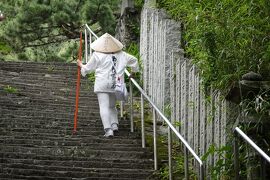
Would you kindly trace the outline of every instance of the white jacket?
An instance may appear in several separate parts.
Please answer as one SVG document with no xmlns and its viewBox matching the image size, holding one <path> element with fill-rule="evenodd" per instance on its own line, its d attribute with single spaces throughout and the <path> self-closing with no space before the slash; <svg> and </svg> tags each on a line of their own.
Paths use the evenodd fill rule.
<svg viewBox="0 0 270 180">
<path fill-rule="evenodd" d="M 112 76 L 112 69 L 113 63 L 112 58 L 114 55 L 117 60 L 115 66 L 116 72 L 116 76 L 120 78 L 123 83 L 124 81 L 124 71 L 127 66 L 132 68 L 132 71 L 137 72 L 139 69 L 137 58 L 129 54 L 122 51 L 119 52 L 111 54 L 107 54 L 98 52 L 94 52 L 91 57 L 87 64 L 82 66 L 81 71 L 82 76 L 84 76 L 88 73 L 96 71 L 95 72 L 95 80 L 94 91 L 95 93 L 102 92 L 114 92 L 114 88 L 112 88 L 113 79 Z"/>
</svg>

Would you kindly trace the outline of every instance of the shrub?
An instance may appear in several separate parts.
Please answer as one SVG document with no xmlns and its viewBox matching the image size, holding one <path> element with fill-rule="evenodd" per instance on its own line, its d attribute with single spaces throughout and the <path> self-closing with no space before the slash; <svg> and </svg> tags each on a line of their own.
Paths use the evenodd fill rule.
<svg viewBox="0 0 270 180">
<path fill-rule="evenodd" d="M 182 45 L 185 50 L 187 56 L 192 59 L 194 63 L 198 66 L 205 85 L 211 85 L 216 88 L 225 89 L 230 85 L 232 81 L 239 80 L 242 74 L 251 71 L 261 73 L 265 79 L 269 78 L 270 60 L 270 23 L 269 19 L 270 11 L 270 1 L 266 0 L 221 0 L 217 1 L 211 0 L 207 1 L 189 0 L 158 0 L 159 7 L 165 8 L 173 18 L 182 22 L 183 26 L 183 41 Z"/>
</svg>

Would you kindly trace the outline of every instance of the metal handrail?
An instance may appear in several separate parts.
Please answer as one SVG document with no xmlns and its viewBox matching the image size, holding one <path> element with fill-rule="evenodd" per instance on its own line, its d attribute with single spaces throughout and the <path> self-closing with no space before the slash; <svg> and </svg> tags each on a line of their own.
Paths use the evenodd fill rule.
<svg viewBox="0 0 270 180">
<path fill-rule="evenodd" d="M 145 141 L 144 120 L 144 98 L 150 103 L 153 109 L 153 121 L 154 153 L 154 169 L 156 170 L 158 169 L 158 165 L 157 163 L 158 159 L 157 152 L 157 139 L 156 118 L 156 114 L 157 114 L 165 121 L 168 126 L 168 149 L 169 169 L 169 178 L 172 179 L 172 164 L 171 149 L 172 151 L 171 144 L 172 144 L 171 131 L 173 131 L 177 137 L 181 140 L 185 147 L 184 153 L 185 159 L 185 179 L 189 179 L 189 165 L 188 152 L 190 152 L 195 159 L 199 164 L 199 171 L 200 179 L 203 180 L 204 178 L 204 165 L 202 161 L 199 157 L 184 138 L 183 137 L 176 129 L 166 117 L 159 109 L 150 98 L 137 82 L 131 76 L 130 81 L 130 92 L 129 90 L 130 96 L 130 118 L 131 132 L 135 131 L 134 130 L 133 111 L 133 97 L 132 84 L 134 84 L 141 94 L 141 127 L 142 143 L 142 147 L 145 148 Z M 85 31 L 86 35 L 87 36 L 86 29 L 90 32 L 90 36 L 93 35 L 97 38 L 99 37 L 91 30 L 87 24 L 84 26 L 86 27 Z M 121 117 L 123 117 L 123 102 L 121 102 Z M 130 73 L 126 70 L 125 69 L 125 74 L 129 77 L 130 77 Z M 91 37 L 90 39 L 90 44 L 91 42 Z M 87 47 L 87 43 L 86 41 L 86 45 Z M 90 53 L 91 55 L 91 51 L 90 49 Z M 86 54 L 88 56 L 87 51 Z"/>
<path fill-rule="evenodd" d="M 85 39 L 85 61 L 87 64 L 88 60 L 88 54 L 91 58 L 92 53 L 92 49 L 90 47 L 91 41 L 92 43 L 92 35 L 97 39 L 98 37 L 91 29 L 86 23 L 84 26 L 85 27 L 84 31 Z M 89 47 L 88 44 L 88 34 L 89 36 Z M 88 48 L 89 50 L 89 55 L 88 52 Z"/>
<path fill-rule="evenodd" d="M 234 161 L 235 175 L 235 179 L 240 179 L 239 174 L 239 151 L 238 153 L 239 148 L 237 139 L 237 135 L 240 135 L 244 140 L 246 142 L 251 146 L 252 146 L 255 151 L 260 154 L 262 158 L 269 163 L 270 163 L 270 157 L 258 146 L 238 127 L 235 127 L 233 131 L 234 131 L 235 138 L 234 141 Z M 265 173 L 263 170 L 263 175 L 264 177 Z M 265 169 L 264 167 L 262 168 Z M 263 165 L 264 166 L 264 162 Z"/>
<path fill-rule="evenodd" d="M 156 121 L 155 115 L 157 112 L 164 121 L 165 121 L 168 126 L 168 147 L 169 155 L 171 152 L 171 129 L 175 134 L 181 141 L 184 144 L 185 148 L 185 176 L 187 180 L 188 178 L 188 151 L 190 152 L 199 164 L 200 179 L 204 179 L 204 168 L 203 163 L 202 161 L 188 143 L 165 116 L 154 103 L 146 93 L 135 80 L 131 76 L 130 80 L 140 92 L 141 94 L 141 104 L 143 104 L 143 97 L 150 103 L 153 108 L 153 118 L 154 146 L 154 154 L 155 166 L 155 170 L 157 170 L 157 154 L 156 125 L 155 121 Z M 171 156 L 170 155 L 169 160 L 170 180 L 172 177 Z M 125 71 L 126 75 L 130 77 L 130 73 L 126 70 Z M 130 97 L 132 100 L 132 91 L 130 91 Z M 144 123 L 144 119 L 141 119 L 142 123 L 143 125 Z M 143 115 L 143 106 L 141 106 L 142 113 Z M 132 89 L 131 85 L 129 89 Z M 130 116 L 133 116 L 132 112 Z M 141 131 L 144 131 L 143 127 Z M 145 147 L 145 144 L 141 146 Z M 144 134 L 144 133 L 145 132 L 141 133 Z"/>
</svg>

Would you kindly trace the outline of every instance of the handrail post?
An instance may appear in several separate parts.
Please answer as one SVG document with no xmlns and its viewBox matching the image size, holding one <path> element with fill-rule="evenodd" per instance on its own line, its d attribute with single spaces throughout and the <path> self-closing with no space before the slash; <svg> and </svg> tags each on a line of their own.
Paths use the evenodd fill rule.
<svg viewBox="0 0 270 180">
<path fill-rule="evenodd" d="M 262 157 L 260 157 L 260 162 L 261 160 L 260 165 L 261 163 L 260 172 L 260 176 L 262 180 L 265 180 L 266 179 L 265 175 L 266 177 L 266 170 L 265 163 L 265 159 Z"/>
<path fill-rule="evenodd" d="M 92 50 L 90 46 L 92 42 L 92 35 L 93 34 L 89 33 L 89 46 L 90 56 L 89 57 L 93 56 L 92 55 Z"/>
<path fill-rule="evenodd" d="M 157 129 L 156 124 L 156 112 L 154 108 L 153 109 L 153 136 L 154 140 L 153 138 L 154 148 L 154 170 L 157 170 L 158 168 L 158 164 L 157 160 L 158 162 L 157 155 L 157 131 L 156 127 Z"/>
<path fill-rule="evenodd" d="M 142 140 L 142 148 L 145 148 L 145 133 L 144 118 L 144 99 L 142 93 L 141 96 L 141 134 L 142 138 L 141 136 Z"/>
<path fill-rule="evenodd" d="M 89 62 L 88 61 L 88 40 L 87 35 L 87 31 L 85 28 L 85 63 Z"/>
<path fill-rule="evenodd" d="M 204 168 L 203 164 L 200 164 L 200 180 L 204 180 Z"/>
<path fill-rule="evenodd" d="M 186 146 L 184 149 L 184 159 L 185 173 L 185 179 L 188 180 L 189 178 L 189 162 L 188 153 L 189 155 L 188 150 Z"/>
<path fill-rule="evenodd" d="M 129 84 L 130 88 L 129 87 L 130 91 L 130 124 L 131 132 L 134 132 L 134 128 L 133 115 L 133 95 L 132 84 L 131 80 L 129 80 Z"/>
<path fill-rule="evenodd" d="M 130 80 L 134 85 L 141 93 L 145 98 L 151 105 L 153 109 L 153 139 L 154 149 L 154 168 L 156 171 L 158 167 L 157 146 L 157 137 L 156 118 L 156 114 L 158 114 L 167 124 L 170 127 L 171 131 L 175 133 L 175 134 L 181 141 L 185 146 L 185 167 L 186 178 L 188 178 L 188 165 L 189 165 L 188 161 L 189 161 L 188 157 L 189 151 L 192 155 L 200 165 L 204 165 L 202 161 L 195 152 L 190 146 L 186 140 L 181 135 L 166 117 L 153 102 L 150 98 L 140 86 L 132 77 Z M 126 69 L 125 72 L 129 77 L 130 75 L 130 74 Z"/>
<path fill-rule="evenodd" d="M 172 180 L 173 176 L 172 175 L 172 139 L 171 130 L 169 126 L 168 127 L 168 157 L 169 171 L 169 180 Z"/>
<path fill-rule="evenodd" d="M 123 115 L 124 103 L 123 101 L 120 101 L 120 117 L 123 118 Z"/>
<path fill-rule="evenodd" d="M 239 180 L 239 153 L 238 155 L 239 151 L 238 153 L 239 149 L 237 148 L 239 148 L 238 143 L 237 135 L 235 131 L 233 132 L 234 134 L 234 144 L 233 148 L 234 152 L 234 163 L 235 179 L 238 180 Z"/>
</svg>

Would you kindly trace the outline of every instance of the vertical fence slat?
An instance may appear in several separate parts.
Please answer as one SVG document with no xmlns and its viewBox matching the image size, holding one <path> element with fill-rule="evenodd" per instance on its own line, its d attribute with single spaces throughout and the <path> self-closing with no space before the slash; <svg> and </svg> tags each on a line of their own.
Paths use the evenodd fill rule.
<svg viewBox="0 0 270 180">
<path fill-rule="evenodd" d="M 209 150 L 210 147 L 214 145 L 214 123 L 213 119 L 214 115 L 213 111 L 214 109 L 214 104 L 213 100 L 214 98 L 212 89 L 211 88 L 209 95 L 210 95 L 210 99 L 207 103 L 207 112 L 206 131 L 207 132 L 206 137 L 206 143 L 207 143 L 206 147 L 207 147 L 206 151 Z M 210 170 L 208 167 L 213 166 L 214 158 L 212 154 L 210 154 L 207 158 L 207 171 Z"/>
<path fill-rule="evenodd" d="M 172 175 L 172 139 L 171 130 L 169 126 L 168 128 L 168 157 L 169 171 L 169 180 L 172 180 L 173 176 Z"/>
<path fill-rule="evenodd" d="M 200 155 L 203 156 L 206 152 L 206 123 L 207 125 L 206 110 L 207 112 L 206 106 L 204 90 L 201 87 L 200 89 L 200 121 L 199 119 L 200 123 Z M 205 165 L 204 169 L 206 167 Z"/>
<path fill-rule="evenodd" d="M 181 65 L 180 60 L 181 60 L 180 58 L 177 62 L 176 67 L 176 98 L 177 96 L 176 101 L 176 116 L 175 116 L 177 123 L 179 123 L 178 127 L 177 128 L 178 131 L 181 132 L 181 97 L 180 99 L 181 95 Z"/>
<path fill-rule="evenodd" d="M 187 104 L 188 112 L 187 110 L 188 116 L 187 123 L 188 133 L 187 138 L 189 143 L 194 150 L 194 143 L 193 145 L 194 139 L 194 105 L 194 66 L 193 66 L 187 71 L 188 73 L 188 97 Z"/>
<path fill-rule="evenodd" d="M 181 131 L 184 138 L 188 137 L 187 136 L 187 62 L 185 61 L 181 66 Z"/>
<path fill-rule="evenodd" d="M 120 117 L 123 118 L 124 105 L 123 101 L 120 101 Z"/>
<path fill-rule="evenodd" d="M 235 177 L 233 177 L 237 180 L 238 180 L 240 179 L 239 174 L 239 155 L 238 148 L 239 148 L 237 136 L 238 135 L 234 134 L 234 147 L 233 145 L 234 151 L 234 165 Z"/>
<path fill-rule="evenodd" d="M 157 156 L 157 152 L 158 154 L 157 149 L 157 136 L 156 121 L 156 112 L 154 108 L 153 109 L 153 136 L 154 140 L 153 138 L 154 148 L 154 170 L 157 170 L 158 168 L 158 166 L 157 159 L 158 161 Z"/>
<path fill-rule="evenodd" d="M 92 42 L 92 34 L 90 32 L 89 37 L 89 50 L 90 54 L 89 52 L 91 58 L 92 55 L 92 48 L 90 46 Z"/>
<path fill-rule="evenodd" d="M 141 96 L 141 134 L 142 138 L 141 136 L 142 140 L 142 148 L 145 148 L 145 133 L 144 118 L 144 99 L 142 93 Z"/>
<path fill-rule="evenodd" d="M 187 148 L 185 146 L 184 151 L 184 161 L 185 175 L 185 179 L 188 180 L 189 178 L 189 158 L 188 157 L 189 153 Z"/>
<path fill-rule="evenodd" d="M 133 91 L 132 84 L 131 80 L 129 80 L 129 84 L 130 88 L 129 86 L 130 94 L 130 128 L 131 130 L 129 131 L 134 132 L 134 128 L 133 115 Z"/>
<path fill-rule="evenodd" d="M 88 39 L 87 34 L 87 30 L 86 28 L 84 33 L 85 41 L 85 61 L 87 64 L 88 60 L 88 44 L 87 37 Z"/>
<path fill-rule="evenodd" d="M 220 131 L 221 125 L 221 120 L 220 122 L 221 117 L 220 113 L 221 107 L 220 94 L 219 92 L 215 92 L 214 99 L 214 134 L 213 138 L 214 136 L 214 141 L 215 147 L 219 149 L 221 146 L 220 147 L 221 137 L 221 129 Z M 214 165 L 215 165 L 219 158 L 219 157 L 218 153 L 215 153 L 214 158 Z"/>
<path fill-rule="evenodd" d="M 200 154 L 200 136 L 201 132 L 200 127 L 200 91 L 199 78 L 198 74 L 196 74 L 194 80 L 195 85 L 194 86 L 194 132 L 194 149 L 197 154 Z"/>
</svg>

